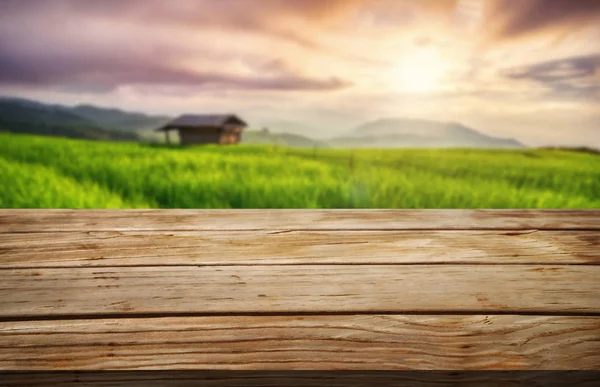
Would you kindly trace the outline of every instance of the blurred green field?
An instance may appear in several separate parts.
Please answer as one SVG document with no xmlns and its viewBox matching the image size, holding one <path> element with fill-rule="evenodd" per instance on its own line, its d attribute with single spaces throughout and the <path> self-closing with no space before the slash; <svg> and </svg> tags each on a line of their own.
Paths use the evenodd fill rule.
<svg viewBox="0 0 600 387">
<path fill-rule="evenodd" d="M 7 208 L 600 208 L 600 156 L 581 152 L 554 150 L 474 150 L 462 149 L 418 150 L 319 150 L 278 148 L 270 146 L 205 146 L 182 148 L 144 144 L 97 142 L 0 133 L 0 207 Z"/>
</svg>

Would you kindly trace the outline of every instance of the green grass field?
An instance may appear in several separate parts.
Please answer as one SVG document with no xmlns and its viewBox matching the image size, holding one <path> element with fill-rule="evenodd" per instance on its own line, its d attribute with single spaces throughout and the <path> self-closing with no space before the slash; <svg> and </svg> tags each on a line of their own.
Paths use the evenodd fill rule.
<svg viewBox="0 0 600 387">
<path fill-rule="evenodd" d="M 600 208 L 600 156 L 581 152 L 552 150 L 527 150 L 521 151 L 449 149 L 441 150 L 321 150 L 277 148 L 266 146 L 204 146 L 188 148 L 169 148 L 144 144 L 96 142 L 0 133 L 0 207 L 7 208 Z"/>
</svg>

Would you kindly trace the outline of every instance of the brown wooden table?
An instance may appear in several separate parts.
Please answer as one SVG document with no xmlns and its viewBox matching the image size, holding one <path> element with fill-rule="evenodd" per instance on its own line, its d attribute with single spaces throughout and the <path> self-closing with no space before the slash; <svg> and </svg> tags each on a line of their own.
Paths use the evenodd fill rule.
<svg viewBox="0 0 600 387">
<path fill-rule="evenodd" d="M 170 369 L 265 370 L 306 369 L 315 370 L 498 370 L 600 369 L 600 210 L 565 211 L 557 210 L 121 210 L 0 210 L 0 370 L 161 370 Z"/>
</svg>

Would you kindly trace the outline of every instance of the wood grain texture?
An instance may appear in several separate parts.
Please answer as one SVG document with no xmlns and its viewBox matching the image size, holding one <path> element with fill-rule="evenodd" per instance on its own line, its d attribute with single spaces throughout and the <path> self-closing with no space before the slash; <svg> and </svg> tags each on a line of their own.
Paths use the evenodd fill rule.
<svg viewBox="0 0 600 387">
<path fill-rule="evenodd" d="M 486 370 L 559 369 L 600 370 L 600 210 L 569 211 L 557 210 L 128 210 L 0 210 L 0 370 L 253 370 Z M 205 377 L 202 385 L 363 385 L 378 380 L 392 385 L 397 375 L 368 376 L 358 373 L 355 379 L 318 375 L 302 376 L 287 374 Z M 34 374 L 31 378 L 0 376 L 0 385 L 47 385 L 48 381 L 70 384 L 82 378 L 89 385 L 121 385 L 124 381 L 102 374 L 74 377 L 55 375 L 43 380 Z M 447 376 L 460 385 L 531 385 L 531 378 L 502 376 L 489 380 L 470 373 L 457 381 L 457 372 Z M 173 385 L 167 376 L 129 373 L 127 385 Z M 439 385 L 439 376 L 409 374 L 396 379 L 396 385 Z M 175 377 L 177 385 L 198 385 L 195 381 L 179 374 Z"/>
<path fill-rule="evenodd" d="M 426 231 L 299 231 L 273 234 L 266 231 L 233 231 L 117 232 L 37 233 L 34 237 L 26 233 L 12 233 L 0 234 L 0 267 L 148 266 L 157 265 L 292 265 L 315 264 L 460 264 L 600 264 L 600 233 L 592 231 Z"/>
<path fill-rule="evenodd" d="M 352 230 L 377 229 L 395 230 L 418 229 L 551 229 L 583 229 L 600 230 L 600 210 L 460 210 L 455 210 L 0 210 L 0 232 L 57 232 L 98 231 L 152 231 L 229 230 Z"/>
<path fill-rule="evenodd" d="M 515 387 L 519 386 L 528 387 L 536 386 L 553 387 L 597 387 L 600 376 L 600 371 L 585 370 L 551 371 L 490 370 L 486 371 L 428 370 L 419 371 L 411 370 L 403 371 L 391 370 L 387 371 L 317 370 L 283 370 L 180 370 L 112 371 L 34 371 L 22 372 L 14 371 L 0 372 L 0 386 L 16 386 L 37 387 L 55 386 L 66 387 L 78 386 L 97 387 L 120 387 L 125 385 L 135 387 L 195 387 L 199 386 L 222 387 L 250 387 L 254 386 L 273 387 L 289 386 L 294 387 L 352 387 L 356 386 L 433 387 L 445 386 L 478 387 Z"/>
<path fill-rule="evenodd" d="M 207 314 L 304 313 L 454 313 L 600 313 L 600 266 L 547 266 L 525 265 L 504 266 L 466 265 L 373 265 L 369 266 L 343 265 L 303 265 L 299 266 L 218 266 L 86 268 L 3 269 L 0 287 L 0 316 L 26 318 L 41 316 L 133 314 L 181 314 L 186 313 Z"/>
<path fill-rule="evenodd" d="M 0 323 L 0 369 L 52 370 L 161 369 L 198 369 L 279 370 L 283 369 L 344 370 L 428 370 L 435 369 L 458 370 L 501 369 L 509 370 L 532 369 L 600 369 L 600 320 L 592 317 L 472 316 L 281 316 L 211 317 L 99 320 L 41 321 L 21 322 L 18 327 L 8 323 Z"/>
</svg>

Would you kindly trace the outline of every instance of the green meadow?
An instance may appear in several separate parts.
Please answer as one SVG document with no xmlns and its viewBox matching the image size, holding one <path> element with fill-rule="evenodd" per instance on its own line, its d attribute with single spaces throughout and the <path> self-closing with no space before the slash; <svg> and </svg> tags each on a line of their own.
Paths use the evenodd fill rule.
<svg viewBox="0 0 600 387">
<path fill-rule="evenodd" d="M 184 148 L 135 143 L 102 142 L 0 133 L 0 207 L 5 208 L 600 208 L 600 156 L 589 153 L 560 150 L 393 149 L 377 150 L 298 149 L 281 147 L 244 145 L 230 146 L 213 145 Z"/>
</svg>

